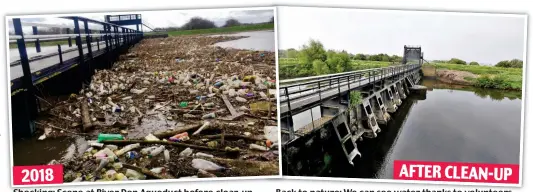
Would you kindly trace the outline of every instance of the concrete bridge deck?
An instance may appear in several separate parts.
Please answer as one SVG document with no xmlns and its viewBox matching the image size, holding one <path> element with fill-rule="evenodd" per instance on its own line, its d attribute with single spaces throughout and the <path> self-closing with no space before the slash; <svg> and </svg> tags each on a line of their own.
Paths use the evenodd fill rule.
<svg viewBox="0 0 533 192">
<path fill-rule="evenodd" d="M 39 53 L 27 54 L 30 59 L 29 63 L 31 72 L 35 74 L 35 73 L 39 73 L 40 70 L 56 65 L 60 63 L 59 57 L 59 53 L 57 51 L 57 46 L 52 46 L 48 47 L 42 47 L 50 50 Z M 10 55 L 10 80 L 14 80 L 23 76 L 22 67 L 18 59 L 15 60 L 15 58 L 20 58 L 17 50 L 16 55 Z M 78 48 L 73 45 L 73 47 L 69 47 L 68 45 L 61 45 L 62 51 L 62 57 L 63 61 L 66 61 L 75 58 L 79 57 Z M 104 41 L 92 43 L 93 57 L 97 57 L 105 51 L 106 45 Z M 87 45 L 83 45 L 83 51 L 84 55 L 88 55 L 88 50 Z M 98 50 L 98 43 L 100 48 Z"/>
</svg>

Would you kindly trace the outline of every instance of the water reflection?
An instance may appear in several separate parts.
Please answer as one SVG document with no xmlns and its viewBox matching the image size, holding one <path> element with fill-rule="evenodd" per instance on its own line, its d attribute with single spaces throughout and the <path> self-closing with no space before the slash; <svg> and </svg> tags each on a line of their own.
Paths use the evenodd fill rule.
<svg viewBox="0 0 533 192">
<path fill-rule="evenodd" d="M 424 80 L 423 85 L 430 87 L 425 100 L 406 100 L 392 117 L 387 126 L 381 126 L 383 132 L 379 133 L 378 138 L 364 140 L 358 144 L 362 153 L 362 158 L 356 161 L 357 165 L 353 168 L 346 166 L 337 167 L 329 176 L 336 177 L 392 178 L 393 164 L 394 160 L 407 160 L 490 163 L 519 164 L 520 160 L 521 93 L 498 90 L 491 90 L 460 86 L 450 86 L 430 80 Z"/>
<path fill-rule="evenodd" d="M 482 98 L 489 98 L 493 100 L 500 101 L 506 98 L 510 100 L 521 99 L 522 97 L 521 91 L 501 90 L 491 89 L 487 89 L 469 86 L 459 85 L 452 85 L 437 81 L 438 80 L 427 79 L 423 79 L 422 85 L 428 87 L 430 91 L 433 89 L 446 89 L 450 91 L 458 90 L 471 91 L 476 95 Z"/>
</svg>

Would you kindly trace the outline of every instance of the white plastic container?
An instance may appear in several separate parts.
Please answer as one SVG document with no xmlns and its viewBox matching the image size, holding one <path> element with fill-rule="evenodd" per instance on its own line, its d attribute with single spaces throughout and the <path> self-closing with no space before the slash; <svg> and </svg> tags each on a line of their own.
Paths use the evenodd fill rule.
<svg viewBox="0 0 533 192">
<path fill-rule="evenodd" d="M 180 152 L 179 156 L 182 157 L 186 157 L 190 156 L 193 152 L 194 151 L 190 148 L 186 148 L 186 149 L 181 152 Z"/>
<path fill-rule="evenodd" d="M 162 145 L 152 151 L 150 153 L 151 156 L 154 157 L 156 156 L 165 150 L 165 146 Z"/>
</svg>

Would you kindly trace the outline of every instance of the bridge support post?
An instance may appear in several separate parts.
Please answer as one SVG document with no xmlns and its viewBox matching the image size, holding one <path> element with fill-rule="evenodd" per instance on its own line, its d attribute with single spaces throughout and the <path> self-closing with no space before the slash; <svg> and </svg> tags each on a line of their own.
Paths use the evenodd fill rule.
<svg viewBox="0 0 533 192">
<path fill-rule="evenodd" d="M 78 48 L 79 57 L 78 58 L 79 68 L 78 66 L 79 74 L 79 78 L 81 78 L 81 80 L 82 86 L 85 81 L 87 77 L 86 74 L 85 57 L 84 59 L 83 47 L 81 39 L 81 31 L 79 25 L 79 20 L 76 16 L 74 19 L 73 17 L 74 25 L 74 32 L 77 36 L 76 37 L 76 44 Z"/>
<path fill-rule="evenodd" d="M 20 18 L 14 18 L 13 21 L 14 30 L 16 35 L 21 36 L 21 38 L 17 40 L 17 44 L 20 57 L 20 61 L 22 66 L 23 75 L 22 79 L 23 81 L 23 85 L 22 100 L 17 102 L 12 100 L 12 117 L 18 117 L 12 120 L 12 127 L 15 128 L 16 127 L 21 129 L 13 129 L 13 135 L 30 136 L 34 134 L 35 130 L 35 125 L 34 120 L 36 119 L 38 111 L 37 104 L 37 100 L 35 96 L 31 71 L 25 45 L 23 32 Z"/>
<path fill-rule="evenodd" d="M 392 113 L 396 112 L 397 108 L 398 108 L 396 104 L 394 103 L 394 99 L 393 94 L 390 88 L 391 87 L 387 87 L 384 92 L 384 97 L 382 97 L 384 101 L 385 106 L 388 113 Z"/>
<path fill-rule="evenodd" d="M 390 116 L 387 111 L 386 112 L 385 106 L 381 97 L 381 92 L 377 92 L 374 97 L 370 98 L 370 103 L 377 119 L 378 124 L 382 124 L 385 125 L 390 120 Z"/>
</svg>

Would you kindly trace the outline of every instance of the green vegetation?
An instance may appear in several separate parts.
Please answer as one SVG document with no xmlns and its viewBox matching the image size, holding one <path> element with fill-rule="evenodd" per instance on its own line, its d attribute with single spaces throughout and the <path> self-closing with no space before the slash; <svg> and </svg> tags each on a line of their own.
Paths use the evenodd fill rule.
<svg viewBox="0 0 533 192">
<path fill-rule="evenodd" d="M 467 64 L 466 61 L 456 58 L 453 58 L 449 60 L 448 63 L 452 64 L 456 64 L 465 65 Z"/>
<path fill-rule="evenodd" d="M 462 71 L 466 71 L 478 75 L 478 78 L 466 78 L 466 80 L 471 81 L 475 87 L 486 88 L 504 89 L 511 90 L 522 90 L 522 68 L 508 68 L 493 66 L 464 65 L 451 64 L 445 63 L 436 63 L 435 66 L 438 69 L 444 69 Z"/>
<path fill-rule="evenodd" d="M 258 24 L 244 25 L 228 27 L 214 28 L 203 29 L 185 30 L 179 30 L 166 32 L 162 32 L 146 33 L 149 34 L 156 34 L 167 33 L 171 36 L 186 35 L 209 34 L 232 33 L 237 32 L 251 31 L 266 30 L 273 30 L 274 28 L 274 24 L 272 23 L 264 23 L 262 24 Z"/>
<path fill-rule="evenodd" d="M 512 68 L 522 68 L 523 66 L 523 61 L 518 59 L 514 59 L 509 61 L 507 60 L 501 61 L 496 64 L 497 67 Z"/>
<path fill-rule="evenodd" d="M 468 64 L 470 65 L 472 65 L 475 66 L 473 65 L 478 66 L 481 65 L 477 62 L 473 61 Z"/>
<path fill-rule="evenodd" d="M 368 55 L 360 54 L 352 55 L 345 51 L 326 50 L 320 41 L 310 40 L 307 44 L 302 46 L 299 50 L 291 49 L 280 51 L 279 68 L 279 74 L 281 79 L 288 79 L 293 78 L 336 73 L 373 68 L 377 68 L 389 66 L 391 65 L 391 58 L 401 61 L 401 57 L 397 56 L 393 56 L 391 57 L 386 54 Z M 369 58 L 369 60 L 361 60 L 361 58 Z M 360 60 L 353 60 L 357 58 Z"/>
<path fill-rule="evenodd" d="M 351 91 L 350 94 L 349 98 L 350 100 L 350 108 L 352 108 L 362 103 L 362 98 L 363 100 L 361 93 L 358 91 Z"/>
<path fill-rule="evenodd" d="M 315 75 L 313 70 L 309 71 L 302 68 L 299 60 L 295 58 L 279 58 L 279 73 L 280 79 L 288 79 L 300 77 L 305 77 Z M 375 68 L 380 68 L 390 66 L 394 64 L 390 62 L 372 61 L 350 60 L 350 66 L 351 70 L 361 70 Z M 328 74 L 321 71 L 320 75 L 321 74 Z M 328 72 L 332 73 L 331 72 L 328 67 Z M 325 68 L 325 62 L 320 62 L 323 63 Z"/>
<path fill-rule="evenodd" d="M 372 55 L 359 53 L 354 55 L 350 54 L 343 50 L 342 51 L 328 50 L 327 52 L 322 43 L 316 40 L 310 40 L 307 44 L 303 45 L 299 50 L 293 49 L 279 50 L 279 75 L 280 79 L 287 79 L 344 72 L 348 71 L 387 67 L 402 62 L 402 57 L 394 55 L 380 54 L 376 54 Z M 477 75 L 477 77 L 466 77 L 465 80 L 470 82 L 474 86 L 480 88 L 489 88 L 509 90 L 522 90 L 522 61 L 517 59 L 499 62 L 496 66 L 483 66 L 475 61 L 468 62 L 457 58 L 453 58 L 449 60 L 432 61 L 435 64 L 428 64 L 434 66 L 438 69 L 444 69 L 469 72 Z"/>
</svg>

